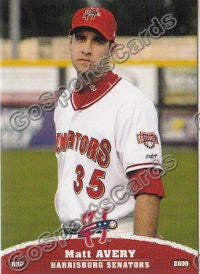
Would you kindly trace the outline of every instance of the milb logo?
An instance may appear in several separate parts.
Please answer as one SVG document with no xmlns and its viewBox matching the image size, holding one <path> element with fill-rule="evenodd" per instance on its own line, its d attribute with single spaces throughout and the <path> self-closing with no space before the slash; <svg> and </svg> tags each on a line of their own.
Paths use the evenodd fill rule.
<svg viewBox="0 0 200 274">
<path fill-rule="evenodd" d="M 116 220 L 107 220 L 107 214 L 106 210 L 104 210 L 102 216 L 102 221 L 92 222 L 96 211 L 90 211 L 85 213 L 82 217 L 82 222 L 84 226 L 81 229 L 78 233 L 78 237 L 83 238 L 84 238 L 86 246 L 89 247 L 93 247 L 94 245 L 92 241 L 91 235 L 92 235 L 96 232 L 101 232 L 101 236 L 98 243 L 103 244 L 106 242 L 107 234 L 107 230 L 116 229 L 118 225 Z"/>
</svg>

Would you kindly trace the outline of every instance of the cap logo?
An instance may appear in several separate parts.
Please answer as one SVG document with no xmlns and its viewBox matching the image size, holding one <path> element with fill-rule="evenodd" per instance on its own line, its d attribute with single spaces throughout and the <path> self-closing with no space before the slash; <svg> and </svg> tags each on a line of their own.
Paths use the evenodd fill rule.
<svg viewBox="0 0 200 274">
<path fill-rule="evenodd" d="M 90 17 L 93 21 L 94 20 L 96 16 L 101 16 L 101 14 L 98 10 L 98 8 L 88 8 L 83 15 L 82 19 L 83 17 L 87 22 Z"/>
</svg>

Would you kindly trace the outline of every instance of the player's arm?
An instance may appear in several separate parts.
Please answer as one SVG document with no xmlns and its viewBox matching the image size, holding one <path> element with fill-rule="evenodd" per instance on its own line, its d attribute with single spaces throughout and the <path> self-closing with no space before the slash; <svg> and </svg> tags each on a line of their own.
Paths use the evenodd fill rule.
<svg viewBox="0 0 200 274">
<path fill-rule="evenodd" d="M 133 194 L 136 200 L 134 214 L 134 233 L 135 235 L 151 237 L 157 237 L 157 232 L 159 215 L 160 201 L 164 196 L 164 190 L 160 176 L 160 171 L 153 169 L 140 169 L 129 174 L 130 182 L 131 182 L 130 186 L 130 190 Z M 154 174 L 157 173 L 157 176 Z"/>
<path fill-rule="evenodd" d="M 159 217 L 160 199 L 158 196 L 150 194 L 142 194 L 138 196 L 137 195 L 136 201 L 134 215 L 134 233 L 135 235 L 151 237 L 156 237 L 157 233 L 158 221 Z"/>
</svg>

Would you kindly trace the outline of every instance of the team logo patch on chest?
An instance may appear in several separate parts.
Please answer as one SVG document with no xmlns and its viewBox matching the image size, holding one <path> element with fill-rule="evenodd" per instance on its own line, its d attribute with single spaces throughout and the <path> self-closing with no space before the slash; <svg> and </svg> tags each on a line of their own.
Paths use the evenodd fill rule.
<svg viewBox="0 0 200 274">
<path fill-rule="evenodd" d="M 158 145 L 158 139 L 157 135 L 153 132 L 146 132 L 140 131 L 138 135 L 137 133 L 137 140 L 138 144 L 143 144 L 148 148 L 152 149 L 154 148 L 157 143 Z"/>
</svg>

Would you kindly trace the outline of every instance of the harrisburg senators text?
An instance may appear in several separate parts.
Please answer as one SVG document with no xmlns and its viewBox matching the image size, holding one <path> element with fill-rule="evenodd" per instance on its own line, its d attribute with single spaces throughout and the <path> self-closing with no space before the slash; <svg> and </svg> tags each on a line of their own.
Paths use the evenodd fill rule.
<svg viewBox="0 0 200 274">
<path fill-rule="evenodd" d="M 101 250 L 96 250 L 94 255 L 93 250 L 84 250 L 80 251 L 72 250 L 65 250 L 65 260 L 58 260 L 50 262 L 50 269 L 73 268 L 80 268 L 84 269 L 91 268 L 122 268 L 146 269 L 150 268 L 150 261 L 141 260 L 135 259 L 136 250 L 114 250 L 107 249 L 109 250 L 105 250 L 99 249 Z"/>
<path fill-rule="evenodd" d="M 56 153 L 59 154 L 59 153 L 67 151 L 67 149 L 69 149 L 77 151 L 81 154 L 86 156 L 87 158 L 93 160 L 91 161 L 97 162 L 99 166 L 103 168 L 107 168 L 109 166 L 110 162 L 110 158 L 111 146 L 110 142 L 106 139 L 104 139 L 100 141 L 95 138 L 91 137 L 90 139 L 87 135 L 83 135 L 80 133 L 69 130 L 68 133 L 57 133 L 56 136 Z"/>
</svg>

